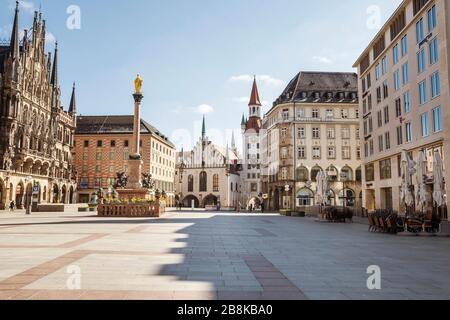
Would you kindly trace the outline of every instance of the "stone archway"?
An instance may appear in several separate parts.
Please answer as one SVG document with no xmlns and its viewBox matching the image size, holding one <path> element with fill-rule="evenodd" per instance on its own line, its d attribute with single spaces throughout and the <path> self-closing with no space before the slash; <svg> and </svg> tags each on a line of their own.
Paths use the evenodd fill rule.
<svg viewBox="0 0 450 320">
<path fill-rule="evenodd" d="M 0 210 L 2 210 L 6 209 L 7 206 L 6 201 L 7 201 L 6 196 L 6 187 L 3 180 L 0 177 Z"/>
<path fill-rule="evenodd" d="M 69 204 L 73 204 L 74 202 L 74 189 L 72 185 L 69 190 Z"/>
<path fill-rule="evenodd" d="M 64 204 L 66 203 L 67 199 L 67 188 L 64 184 L 61 189 L 61 203 Z"/>
<path fill-rule="evenodd" d="M 275 188 L 273 196 L 273 204 L 275 212 L 280 210 L 280 192 L 278 188 Z"/>
<path fill-rule="evenodd" d="M 200 204 L 200 202 L 198 198 L 193 195 L 189 195 L 185 197 L 182 202 L 184 207 L 191 208 L 192 206 L 192 200 L 194 203 L 194 208 L 199 208 Z"/>
<path fill-rule="evenodd" d="M 211 194 L 207 196 L 203 199 L 203 207 L 212 206 L 217 206 L 218 202 L 218 197 Z"/>
<path fill-rule="evenodd" d="M 24 196 L 25 190 L 23 182 L 20 182 L 16 187 L 15 198 L 15 202 L 16 208 L 21 209 L 23 209 L 24 205 Z"/>
<path fill-rule="evenodd" d="M 57 184 L 55 184 L 53 185 L 52 196 L 52 203 L 54 203 L 54 204 L 59 202 L 59 188 Z"/>
</svg>

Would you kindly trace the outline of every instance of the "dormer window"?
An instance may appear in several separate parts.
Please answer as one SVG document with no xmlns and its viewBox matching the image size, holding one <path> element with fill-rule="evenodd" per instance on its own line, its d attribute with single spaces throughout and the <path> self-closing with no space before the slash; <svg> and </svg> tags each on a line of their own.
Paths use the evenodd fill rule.
<svg viewBox="0 0 450 320">
<path fill-rule="evenodd" d="M 320 99 L 320 94 L 321 93 L 317 92 L 315 94 L 315 99 Z"/>
<path fill-rule="evenodd" d="M 339 99 L 344 99 L 344 92 L 340 92 L 339 95 Z"/>
<path fill-rule="evenodd" d="M 301 95 L 302 98 L 305 99 L 307 98 L 307 93 L 306 92 L 302 92 Z"/>
</svg>

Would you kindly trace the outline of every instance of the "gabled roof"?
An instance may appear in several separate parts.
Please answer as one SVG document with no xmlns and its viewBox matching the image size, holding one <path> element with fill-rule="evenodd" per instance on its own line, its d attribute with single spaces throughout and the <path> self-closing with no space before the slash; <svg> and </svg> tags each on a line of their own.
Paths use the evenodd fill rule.
<svg viewBox="0 0 450 320">
<path fill-rule="evenodd" d="M 77 126 L 75 134 L 133 134 L 134 116 L 77 116 Z M 173 143 L 157 129 L 141 118 L 141 134 L 151 134 L 157 136 L 171 146 L 175 147 Z"/>
</svg>

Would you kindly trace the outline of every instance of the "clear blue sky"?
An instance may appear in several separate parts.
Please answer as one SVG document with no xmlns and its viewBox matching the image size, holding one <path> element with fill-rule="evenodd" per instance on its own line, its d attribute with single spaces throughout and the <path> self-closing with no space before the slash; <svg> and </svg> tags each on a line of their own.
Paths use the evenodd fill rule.
<svg viewBox="0 0 450 320">
<path fill-rule="evenodd" d="M 43 0 L 39 1 L 22 1 L 21 28 L 31 25 L 33 9 L 41 6 L 48 28 L 60 44 L 60 74 L 64 105 L 68 104 L 72 81 L 77 81 L 78 112 L 82 114 L 132 114 L 132 102 L 133 78 L 139 71 L 144 79 L 143 117 L 154 125 L 178 144 L 186 146 L 199 135 L 202 112 L 207 112 L 207 124 L 210 136 L 221 143 L 230 138 L 230 129 L 239 130 L 242 113 L 247 111 L 247 100 L 251 90 L 250 75 L 259 75 L 259 89 L 265 112 L 291 79 L 298 71 L 353 71 L 352 64 L 378 30 L 367 26 L 367 21 L 372 15 L 371 6 L 378 5 L 382 24 L 391 15 L 402 0 L 347 0 L 341 1 L 319 0 L 169 0 Z M 8 37 L 13 15 L 14 0 L 0 0 L 0 37 Z M 70 30 L 66 27 L 67 7 L 74 4 L 81 8 L 81 30 Z M 48 50 L 54 50 L 50 38 Z"/>
</svg>

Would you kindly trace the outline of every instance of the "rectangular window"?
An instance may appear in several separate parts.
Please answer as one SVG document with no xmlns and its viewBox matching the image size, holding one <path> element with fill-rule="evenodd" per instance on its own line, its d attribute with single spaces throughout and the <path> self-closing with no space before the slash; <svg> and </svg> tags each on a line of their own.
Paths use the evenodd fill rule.
<svg viewBox="0 0 450 320">
<path fill-rule="evenodd" d="M 423 80 L 423 81 L 419 83 L 419 100 L 421 105 L 425 104 L 427 101 L 427 91 L 426 80 Z"/>
<path fill-rule="evenodd" d="M 115 140 L 111 140 L 110 142 L 110 146 L 112 147 L 116 147 L 116 141 Z"/>
<path fill-rule="evenodd" d="M 304 147 L 299 147 L 298 150 L 298 158 L 301 159 L 306 159 L 306 148 Z"/>
<path fill-rule="evenodd" d="M 433 109 L 433 131 L 436 133 L 442 131 L 442 110 L 440 106 Z"/>
<path fill-rule="evenodd" d="M 96 155 L 96 160 L 102 160 L 102 153 L 101 152 L 97 152 Z"/>
<path fill-rule="evenodd" d="M 422 73 L 425 70 L 426 66 L 425 52 L 425 48 L 423 48 L 417 53 L 418 69 L 418 73 Z"/>
<path fill-rule="evenodd" d="M 341 118 L 344 119 L 348 119 L 348 110 L 346 109 L 342 109 L 341 112 Z"/>
<path fill-rule="evenodd" d="M 345 160 L 350 160 L 351 158 L 351 147 L 347 146 L 343 146 L 345 147 L 342 147 L 342 159 Z"/>
<path fill-rule="evenodd" d="M 439 72 L 435 72 L 431 77 L 432 91 L 432 98 L 434 98 L 438 96 L 440 96 L 440 77 Z"/>
<path fill-rule="evenodd" d="M 387 72 L 387 57 L 385 57 L 387 56 L 383 57 L 381 64 L 382 70 L 382 75 L 385 75 Z"/>
<path fill-rule="evenodd" d="M 433 7 L 429 10 L 427 14 L 428 18 L 428 32 L 430 33 L 436 28 L 437 24 L 436 7 L 434 4 Z"/>
<path fill-rule="evenodd" d="M 298 136 L 301 140 L 302 139 L 306 138 L 306 128 L 302 127 L 303 128 L 299 128 L 298 131 Z"/>
<path fill-rule="evenodd" d="M 381 103 L 382 99 L 381 94 L 381 87 L 378 87 L 377 90 L 377 104 Z"/>
<path fill-rule="evenodd" d="M 327 138 L 330 139 L 335 139 L 335 129 L 333 128 L 328 128 L 327 131 Z"/>
<path fill-rule="evenodd" d="M 85 140 L 87 141 L 84 141 L 84 146 L 85 148 L 89 147 L 89 141 Z"/>
<path fill-rule="evenodd" d="M 98 140 L 97 143 L 97 147 L 102 147 L 103 145 L 103 141 L 102 140 Z"/>
<path fill-rule="evenodd" d="M 374 172 L 375 172 L 374 168 L 374 164 L 370 164 L 365 166 L 365 178 L 367 182 L 373 182 L 374 180 Z"/>
<path fill-rule="evenodd" d="M 336 159 L 336 151 L 335 147 L 328 147 L 328 159 Z"/>
<path fill-rule="evenodd" d="M 393 63 L 394 65 L 398 63 L 399 59 L 399 47 L 397 43 L 393 48 Z"/>
<path fill-rule="evenodd" d="M 412 142 L 413 137 L 412 132 L 412 126 L 411 122 L 407 122 L 405 125 L 406 141 L 408 143 Z"/>
<path fill-rule="evenodd" d="M 395 91 L 399 90 L 401 86 L 400 73 L 399 69 L 398 71 L 397 69 L 394 73 L 394 87 Z"/>
<path fill-rule="evenodd" d="M 399 146 L 403 144 L 403 131 L 401 126 L 399 127 L 397 127 L 397 145 L 399 145 Z"/>
<path fill-rule="evenodd" d="M 342 138 L 343 139 L 350 139 L 350 129 L 348 128 L 342 128 L 341 132 Z"/>
<path fill-rule="evenodd" d="M 379 148 L 379 152 L 383 152 L 384 148 L 383 140 L 383 136 L 381 134 L 378 138 Z"/>
<path fill-rule="evenodd" d="M 410 94 L 408 90 L 407 92 L 405 92 L 403 96 L 404 98 L 404 107 L 405 113 L 409 113 L 411 111 L 411 107 Z"/>
<path fill-rule="evenodd" d="M 409 83 L 409 65 L 408 63 L 404 63 L 402 67 L 402 81 L 403 85 L 407 85 L 405 84 Z"/>
<path fill-rule="evenodd" d="M 319 110 L 315 109 L 313 109 L 312 112 L 312 118 L 314 119 L 318 119 L 320 117 L 319 114 Z"/>
<path fill-rule="evenodd" d="M 390 141 L 390 132 L 386 132 L 385 135 L 385 146 L 386 150 L 390 150 L 391 146 Z"/>
<path fill-rule="evenodd" d="M 387 105 L 384 109 L 384 122 L 385 124 L 389 123 L 390 119 L 389 105 L 388 107 Z"/>
<path fill-rule="evenodd" d="M 378 128 L 381 128 L 383 124 L 382 117 L 382 111 L 380 110 L 379 112 L 378 110 L 377 117 Z"/>
<path fill-rule="evenodd" d="M 127 148 L 129 147 L 129 142 L 130 141 L 126 140 L 124 142 L 124 147 Z"/>
<path fill-rule="evenodd" d="M 318 128 L 313 128 L 312 131 L 313 139 L 320 139 L 320 129 Z"/>
<path fill-rule="evenodd" d="M 424 25 L 423 18 L 421 18 L 416 24 L 416 34 L 417 42 L 418 44 L 422 42 L 423 41 L 425 36 L 424 31 Z"/>
<path fill-rule="evenodd" d="M 388 159 L 380 161 L 379 166 L 380 164 L 380 179 L 382 180 L 391 179 L 392 176 L 391 171 L 391 159 Z"/>
<path fill-rule="evenodd" d="M 304 119 L 305 117 L 305 110 L 303 109 L 299 109 L 297 112 L 297 118 L 300 119 Z"/>
<path fill-rule="evenodd" d="M 421 121 L 422 137 L 426 137 L 429 136 L 429 122 L 428 113 L 425 113 L 421 115 Z"/>
<path fill-rule="evenodd" d="M 289 109 L 284 109 L 282 112 L 282 120 L 284 121 L 288 121 L 289 119 Z"/>
<path fill-rule="evenodd" d="M 383 99 L 387 99 L 389 95 L 388 87 L 388 83 L 386 79 L 383 84 Z"/>
<path fill-rule="evenodd" d="M 378 63 L 375 68 L 376 81 L 377 80 L 379 80 L 380 76 L 380 64 Z"/>
<path fill-rule="evenodd" d="M 408 38 L 406 34 L 402 39 L 401 41 L 402 57 L 406 56 L 408 53 Z"/>
<path fill-rule="evenodd" d="M 402 111 L 401 100 L 399 97 L 398 99 L 396 99 L 395 103 L 396 109 L 395 107 L 396 111 L 396 118 L 398 118 L 402 116 Z"/>
<path fill-rule="evenodd" d="M 436 37 L 430 42 L 429 46 L 430 56 L 430 64 L 432 65 L 439 61 L 439 51 L 438 38 Z"/>
<path fill-rule="evenodd" d="M 116 152 L 110 152 L 109 155 L 109 159 L 112 160 L 116 160 Z"/>
<path fill-rule="evenodd" d="M 313 159 L 320 159 L 321 157 L 321 148 L 319 147 L 313 147 Z"/>
</svg>

